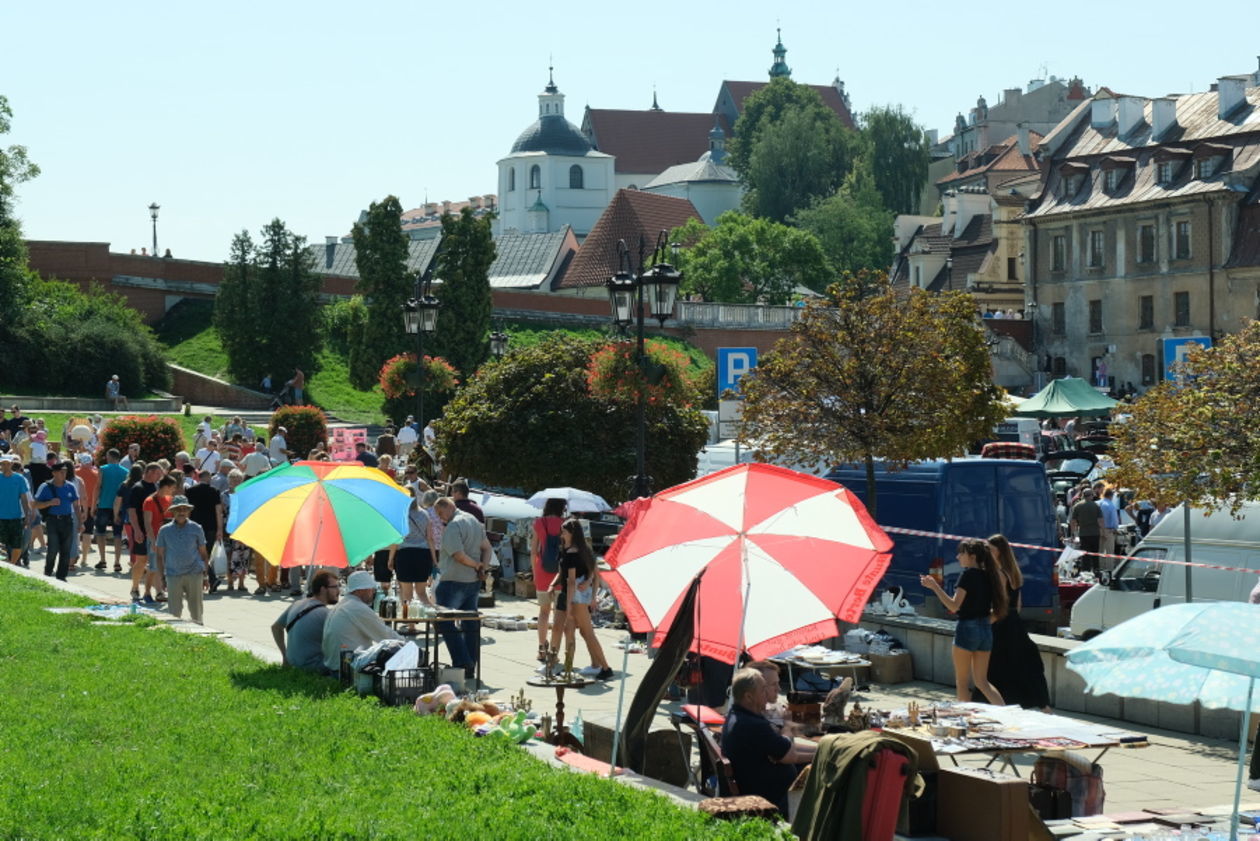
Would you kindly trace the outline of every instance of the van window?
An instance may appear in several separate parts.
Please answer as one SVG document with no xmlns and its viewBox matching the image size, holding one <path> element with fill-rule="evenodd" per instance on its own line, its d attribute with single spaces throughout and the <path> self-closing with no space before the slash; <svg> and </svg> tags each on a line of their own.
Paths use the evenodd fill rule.
<svg viewBox="0 0 1260 841">
<path fill-rule="evenodd" d="M 1153 593 L 1157 591 L 1161 575 L 1165 565 L 1156 562 L 1167 558 L 1167 550 L 1163 548 L 1149 547 L 1138 550 L 1134 556 L 1123 564 L 1115 573 L 1116 587 L 1124 591 Z"/>
<path fill-rule="evenodd" d="M 959 536 L 983 539 L 998 530 L 994 501 L 997 497 L 996 472 L 991 465 L 959 465 L 944 473 L 945 497 L 943 508 L 945 513 L 945 532 Z"/>
</svg>

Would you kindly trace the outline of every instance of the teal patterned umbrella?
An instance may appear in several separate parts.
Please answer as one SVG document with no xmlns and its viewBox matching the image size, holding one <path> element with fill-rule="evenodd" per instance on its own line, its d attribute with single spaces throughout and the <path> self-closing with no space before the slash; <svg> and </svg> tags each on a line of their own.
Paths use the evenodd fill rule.
<svg viewBox="0 0 1260 841">
<path fill-rule="evenodd" d="M 1244 713 L 1241 717 L 1239 751 L 1234 807 L 1235 819 L 1230 839 L 1236 838 L 1247 730 L 1247 711 L 1260 712 L 1260 695 L 1255 694 L 1255 684 L 1260 675 L 1260 605 L 1237 602 L 1174 604 L 1143 613 L 1077 647 L 1067 655 L 1068 666 L 1083 677 L 1091 694 L 1108 694 L 1181 704 L 1198 702 L 1205 707 L 1237 710 Z"/>
</svg>

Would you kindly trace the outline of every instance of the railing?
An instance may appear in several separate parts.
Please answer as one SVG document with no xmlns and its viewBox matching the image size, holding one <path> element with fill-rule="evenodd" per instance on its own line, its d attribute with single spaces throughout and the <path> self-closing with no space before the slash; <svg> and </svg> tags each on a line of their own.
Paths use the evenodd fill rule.
<svg viewBox="0 0 1260 841">
<path fill-rule="evenodd" d="M 802 308 L 790 306 L 756 305 L 679 301 L 677 305 L 676 320 L 682 323 L 693 326 L 743 327 L 757 329 L 785 329 L 799 319 Z"/>
</svg>

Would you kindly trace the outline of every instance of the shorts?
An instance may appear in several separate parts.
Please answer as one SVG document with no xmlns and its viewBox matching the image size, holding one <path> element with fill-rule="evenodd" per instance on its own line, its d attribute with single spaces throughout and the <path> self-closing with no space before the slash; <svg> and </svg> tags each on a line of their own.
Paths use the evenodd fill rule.
<svg viewBox="0 0 1260 841">
<path fill-rule="evenodd" d="M 430 551 L 427 547 L 400 547 L 397 551 L 395 557 L 395 571 L 400 582 L 415 583 L 426 582 L 430 577 L 433 570 L 433 563 Z"/>
<path fill-rule="evenodd" d="M 388 565 L 389 555 L 389 549 L 377 551 L 374 555 L 373 560 L 373 572 L 375 581 L 388 584 L 392 580 L 393 574 Z"/>
<path fill-rule="evenodd" d="M 10 551 L 22 550 L 24 544 L 24 520 L 20 518 L 0 520 L 0 543 Z"/>
<path fill-rule="evenodd" d="M 557 574 L 556 572 L 546 572 L 543 568 L 540 559 L 535 558 L 532 564 L 535 586 L 539 594 L 544 592 L 550 590 Z"/>
<path fill-rule="evenodd" d="M 594 587 L 589 587 L 584 589 L 579 588 L 574 591 L 572 603 L 576 605 L 580 604 L 587 605 L 592 604 Z M 555 610 L 561 612 L 566 612 L 568 605 L 567 593 L 562 589 L 557 593 L 555 604 Z M 577 583 L 580 584 L 587 580 L 585 576 L 577 578 Z"/>
<path fill-rule="evenodd" d="M 993 637 L 992 624 L 987 617 L 967 619 L 959 619 L 956 625 L 954 637 L 954 646 L 967 651 L 976 652 L 990 652 L 993 647 Z"/>
<path fill-rule="evenodd" d="M 108 531 L 111 527 L 116 538 L 121 535 L 120 525 L 115 521 L 112 509 L 100 508 L 95 512 L 93 525 L 95 534 L 99 536 L 105 536 Z"/>
</svg>

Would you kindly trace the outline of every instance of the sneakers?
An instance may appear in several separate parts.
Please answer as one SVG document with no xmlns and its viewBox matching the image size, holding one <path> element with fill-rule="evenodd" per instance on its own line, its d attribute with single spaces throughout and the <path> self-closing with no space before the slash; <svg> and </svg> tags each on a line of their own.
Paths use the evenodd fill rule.
<svg viewBox="0 0 1260 841">
<path fill-rule="evenodd" d="M 156 597 L 156 602 L 166 602 L 168 599 L 167 594 L 163 592 L 159 592 Z"/>
<path fill-rule="evenodd" d="M 94 566 L 94 569 L 103 571 L 107 569 L 107 565 L 105 561 L 101 561 Z"/>
<path fill-rule="evenodd" d="M 591 677 L 598 675 L 601 671 L 600 667 L 594 665 L 590 665 L 579 670 L 579 672 L 582 676 Z"/>
<path fill-rule="evenodd" d="M 595 679 L 599 681 L 607 681 L 613 679 L 615 672 L 610 668 L 606 668 L 601 670 L 595 675 Z"/>
<path fill-rule="evenodd" d="M 151 594 L 145 594 L 140 601 L 147 606 L 154 606 L 158 603 Z"/>
<path fill-rule="evenodd" d="M 1248 781 L 1247 787 L 1252 790 L 1256 791 L 1260 791 L 1260 778 L 1254 778 Z"/>
<path fill-rule="evenodd" d="M 258 596 L 259 595 L 266 595 L 268 591 L 267 586 L 260 586 L 254 591 L 254 595 Z"/>
<path fill-rule="evenodd" d="M 139 602 L 141 600 L 139 591 L 134 589 L 130 591 L 130 597 L 131 601 L 135 602 Z"/>
</svg>

